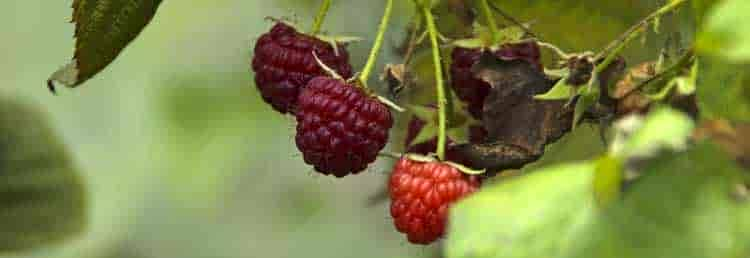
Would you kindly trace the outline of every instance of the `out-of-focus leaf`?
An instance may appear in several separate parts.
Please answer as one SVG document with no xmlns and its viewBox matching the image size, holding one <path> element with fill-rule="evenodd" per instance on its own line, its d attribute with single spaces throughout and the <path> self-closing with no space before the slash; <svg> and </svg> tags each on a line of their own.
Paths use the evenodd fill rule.
<svg viewBox="0 0 750 258">
<path fill-rule="evenodd" d="M 686 148 L 688 139 L 691 134 L 694 127 L 693 121 L 685 114 L 666 108 L 655 110 L 646 118 L 641 127 L 634 132 L 624 144 L 620 151 L 612 154 L 625 158 L 636 156 L 642 157 L 651 155 L 658 151 L 666 149 L 669 150 L 681 150 Z"/>
<path fill-rule="evenodd" d="M 715 4 L 721 0 L 691 0 L 693 9 L 693 11 L 695 14 L 695 18 L 698 24 L 702 24 L 703 21 L 706 14 L 710 9 Z"/>
<path fill-rule="evenodd" d="M 747 15 L 750 11 L 750 1 L 742 0 L 727 0 L 720 3 L 707 14 L 703 30 L 699 36 L 697 44 L 698 50 L 702 53 L 722 57 L 732 62 L 747 62 L 750 58 L 750 22 L 747 18 Z"/>
<path fill-rule="evenodd" d="M 5 97 L 0 99 L 0 229 L 0 251 L 20 251 L 63 240 L 83 230 L 85 223 L 85 198 L 83 185 L 71 160 L 63 145 L 48 125 L 45 116 L 23 104 Z"/>
<path fill-rule="evenodd" d="M 595 174 L 593 181 L 594 198 L 599 206 L 604 207 L 614 202 L 620 198 L 621 194 L 623 178 L 623 167 L 622 160 L 613 156 L 608 155 L 596 161 Z"/>
<path fill-rule="evenodd" d="M 750 169 L 750 138 L 745 136 L 750 135 L 750 123 L 737 123 L 733 124 L 725 120 L 707 120 L 702 123 L 699 128 L 696 129 L 693 135 L 696 140 L 705 140 L 709 139 L 721 147 L 722 149 L 735 158 L 738 163 L 748 169 Z"/>
<path fill-rule="evenodd" d="M 450 258 L 529 257 L 555 257 L 561 246 L 571 239 L 570 230 L 594 216 L 593 201 L 590 186 L 595 166 L 588 164 L 569 164 L 542 169 L 522 177 L 507 180 L 497 185 L 484 187 L 481 191 L 460 202 L 452 208 L 448 233 L 445 245 L 446 256 Z"/>
<path fill-rule="evenodd" d="M 729 197 L 734 185 L 743 181 L 743 172 L 721 151 L 709 144 L 701 144 L 687 152 L 666 154 L 650 162 L 641 169 L 644 175 L 623 193 L 623 198 L 602 209 L 595 208 L 591 185 L 595 166 L 583 164 L 559 166 L 545 169 L 486 188 L 454 206 L 446 246 L 446 253 L 448 258 L 530 257 L 594 257 L 599 258 L 616 257 L 620 258 L 653 257 L 746 257 L 750 252 L 750 204 Z"/>
<path fill-rule="evenodd" d="M 725 63 L 715 59 L 706 58 L 701 60 L 702 64 L 699 73 L 696 91 L 698 103 L 702 118 L 713 119 L 728 119 L 732 121 L 739 121 L 750 122 L 750 98 L 747 97 L 750 92 L 750 65 L 733 65 Z"/>
<path fill-rule="evenodd" d="M 162 1 L 158 0 L 74 0 L 73 5 L 73 11 L 72 20 L 75 24 L 75 34 L 76 40 L 74 57 L 72 61 L 52 74 L 48 83 L 49 89 L 54 90 L 54 83 L 60 83 L 69 87 L 77 86 L 94 76 L 112 62 L 129 43 L 138 36 L 143 29 L 151 20 L 156 13 L 158 7 Z"/>
</svg>

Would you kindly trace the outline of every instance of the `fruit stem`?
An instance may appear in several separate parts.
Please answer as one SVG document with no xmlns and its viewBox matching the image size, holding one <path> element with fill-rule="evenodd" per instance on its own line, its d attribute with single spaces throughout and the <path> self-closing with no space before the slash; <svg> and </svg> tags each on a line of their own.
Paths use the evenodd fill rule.
<svg viewBox="0 0 750 258">
<path fill-rule="evenodd" d="M 479 0 L 480 8 L 482 12 L 482 14 L 486 20 L 492 37 L 492 42 L 491 42 L 493 45 L 499 42 L 500 38 L 498 26 L 492 11 L 488 3 L 488 0 Z"/>
<path fill-rule="evenodd" d="M 421 10 L 425 18 L 425 22 L 427 26 L 428 33 L 431 45 L 434 69 L 437 94 L 438 116 L 438 138 L 436 154 L 440 160 L 445 160 L 446 134 L 446 126 L 447 122 L 446 115 L 446 108 L 447 100 L 445 92 L 443 77 L 443 72 L 439 44 L 438 46 L 437 30 L 434 19 L 429 6 L 424 5 L 420 5 Z"/>
<path fill-rule="evenodd" d="M 604 48 L 600 53 L 596 55 L 595 60 L 605 58 L 604 61 L 597 65 L 595 71 L 596 73 L 603 71 L 616 57 L 624 48 L 632 40 L 642 33 L 646 31 L 646 27 L 655 20 L 668 13 L 674 10 L 682 4 L 688 1 L 686 0 L 673 0 L 667 4 L 643 19 L 641 21 L 630 28 L 623 34 Z"/>
<path fill-rule="evenodd" d="M 314 35 L 319 33 L 321 28 L 322 24 L 324 21 L 329 9 L 332 2 L 332 0 L 323 0 L 323 1 L 314 20 L 313 26 L 311 32 Z"/>
<path fill-rule="evenodd" d="M 385 10 L 380 23 L 375 41 L 368 58 L 366 63 L 359 77 L 361 84 L 366 87 L 368 78 L 374 67 L 383 42 L 385 33 L 387 29 L 393 7 L 393 0 L 387 0 L 386 3 Z"/>
</svg>

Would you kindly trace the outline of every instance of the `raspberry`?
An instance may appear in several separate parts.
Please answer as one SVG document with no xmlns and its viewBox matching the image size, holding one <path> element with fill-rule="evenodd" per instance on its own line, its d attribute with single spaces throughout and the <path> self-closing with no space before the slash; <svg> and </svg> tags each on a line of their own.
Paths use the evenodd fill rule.
<svg viewBox="0 0 750 258">
<path fill-rule="evenodd" d="M 416 161 L 403 156 L 397 163 L 394 168 L 389 181 L 389 192 L 391 200 L 390 212 L 397 230 L 406 234 L 409 242 L 417 244 L 428 244 L 443 236 L 448 216 L 448 210 L 453 203 L 477 190 L 480 185 L 480 181 L 477 177 L 464 174 L 454 167 L 448 164 L 434 161 L 430 162 Z"/>
<path fill-rule="evenodd" d="M 282 22 L 277 22 L 269 32 L 262 35 L 257 41 L 252 62 L 252 69 L 255 73 L 255 81 L 264 101 L 268 103 L 276 110 L 282 113 L 294 112 L 299 91 L 315 76 L 325 75 L 325 71 L 317 63 L 312 53 L 314 51 L 321 61 L 330 67 L 342 76 L 347 78 L 352 76 L 352 69 L 349 63 L 349 56 L 344 44 L 337 44 L 336 51 L 329 43 L 312 36 L 300 33 L 294 28 Z"/>
<path fill-rule="evenodd" d="M 452 63 L 450 68 L 450 72 L 452 80 L 452 86 L 454 91 L 460 99 L 468 104 L 469 113 L 477 119 L 481 119 L 483 110 L 484 101 L 490 90 L 490 86 L 487 82 L 475 77 L 472 71 L 472 67 L 479 62 L 484 50 L 480 49 L 473 49 L 460 47 L 456 47 L 452 53 Z M 504 60 L 512 60 L 521 59 L 531 64 L 538 69 L 543 70 L 540 58 L 541 56 L 539 47 L 537 43 L 533 41 L 511 44 L 505 45 L 492 54 Z"/>
<path fill-rule="evenodd" d="M 299 95 L 296 117 L 297 121 L 296 145 L 303 155 L 306 163 L 314 166 L 316 171 L 340 177 L 361 172 L 376 159 L 379 151 L 383 149 L 387 142 L 389 130 L 393 125 L 392 117 L 389 109 L 384 105 L 358 87 L 337 79 L 323 76 L 313 78 Z"/>
</svg>

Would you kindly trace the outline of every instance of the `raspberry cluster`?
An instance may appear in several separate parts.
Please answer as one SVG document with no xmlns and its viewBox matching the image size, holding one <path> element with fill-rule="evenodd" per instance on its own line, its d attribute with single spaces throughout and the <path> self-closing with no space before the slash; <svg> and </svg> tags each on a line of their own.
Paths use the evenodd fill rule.
<svg viewBox="0 0 750 258">
<path fill-rule="evenodd" d="M 394 120 L 388 107 L 358 81 L 346 80 L 353 76 L 345 43 L 329 43 L 315 36 L 298 32 L 295 28 L 282 22 L 277 22 L 270 31 L 262 35 L 257 41 L 252 62 L 256 85 L 264 101 L 270 104 L 273 109 L 283 114 L 292 113 L 297 121 L 295 143 L 305 162 L 313 167 L 318 173 L 340 177 L 360 173 L 376 160 L 379 153 L 386 145 Z M 418 160 L 413 154 L 402 156 L 393 169 L 388 185 L 391 201 L 391 215 L 398 231 L 406 234 L 409 241 L 418 244 L 429 244 L 443 236 L 450 206 L 478 189 L 480 182 L 478 177 L 465 174 L 457 164 L 466 164 L 466 159 L 448 145 L 446 161 L 438 161 L 425 156 Z M 454 75 L 453 87 L 461 99 L 469 103 L 468 108 L 475 116 L 481 113 L 481 104 L 489 89 L 489 85 L 471 76 L 471 69 L 481 56 L 482 50 L 457 48 L 453 53 L 454 61 L 450 71 Z M 410 121 L 406 143 L 408 152 L 428 155 L 436 150 L 437 138 L 411 145 L 418 133 L 426 126 L 426 121 L 415 118 Z M 507 45 L 493 54 L 506 59 L 523 59 L 532 62 L 538 61 L 538 53 L 534 53 L 535 45 L 521 45 Z M 468 127 L 471 142 L 483 142 L 487 134 L 482 126 Z"/>
</svg>

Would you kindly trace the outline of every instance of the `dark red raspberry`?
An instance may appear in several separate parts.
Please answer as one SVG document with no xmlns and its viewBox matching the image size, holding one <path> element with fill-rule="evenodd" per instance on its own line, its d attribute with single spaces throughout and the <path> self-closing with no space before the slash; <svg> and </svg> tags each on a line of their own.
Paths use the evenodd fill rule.
<svg viewBox="0 0 750 258">
<path fill-rule="evenodd" d="M 484 101 L 490 90 L 490 85 L 486 82 L 474 76 L 472 72 L 472 68 L 480 59 L 484 50 L 480 49 L 473 49 L 460 47 L 456 47 L 452 53 L 452 62 L 450 69 L 453 90 L 461 100 L 467 103 L 469 112 L 474 118 L 481 119 L 482 115 Z M 506 44 L 492 54 L 504 60 L 513 60 L 520 59 L 528 62 L 538 69 L 543 70 L 540 51 L 538 44 L 534 41 L 522 42 L 524 43 Z"/>
<path fill-rule="evenodd" d="M 391 200 L 391 206 L 390 210 L 394 224 L 398 231 L 406 234 L 409 242 L 417 244 L 428 244 L 443 236 L 450 206 L 460 199 L 476 191 L 481 184 L 477 177 L 464 174 L 454 167 L 448 164 L 439 162 L 425 162 L 412 160 L 407 157 L 402 157 L 395 166 L 389 180 L 389 192 Z"/>
<path fill-rule="evenodd" d="M 294 112 L 299 91 L 303 87 L 315 76 L 325 75 L 325 71 L 317 63 L 312 53 L 316 54 L 323 63 L 330 67 L 342 76 L 348 78 L 352 76 L 352 69 L 350 65 L 348 52 L 343 44 L 337 44 L 337 51 L 330 44 L 315 37 L 297 32 L 294 28 L 279 21 L 269 32 L 262 35 L 257 41 L 252 62 L 252 68 L 255 73 L 255 81 L 264 101 L 270 104 L 276 110 L 282 113 Z"/>
<path fill-rule="evenodd" d="M 330 77 L 320 76 L 312 79 L 299 95 L 296 116 L 297 122 L 296 145 L 303 155 L 306 163 L 314 166 L 316 171 L 340 177 L 361 172 L 376 159 L 379 152 L 386 145 L 390 128 L 394 125 L 389 108 L 356 86 Z"/>
</svg>

